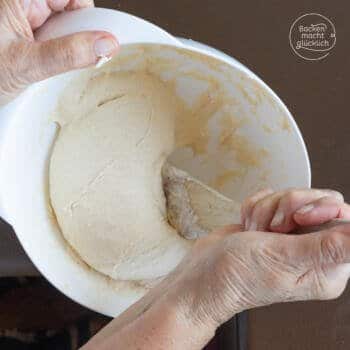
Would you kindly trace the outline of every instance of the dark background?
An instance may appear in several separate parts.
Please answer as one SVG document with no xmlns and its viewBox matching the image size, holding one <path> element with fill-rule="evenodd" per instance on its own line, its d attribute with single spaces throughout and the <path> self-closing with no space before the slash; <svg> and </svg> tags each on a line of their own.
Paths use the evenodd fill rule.
<svg viewBox="0 0 350 350">
<path fill-rule="evenodd" d="M 150 20 L 175 35 L 200 41 L 220 49 L 241 61 L 257 74 L 282 98 L 293 114 L 304 136 L 310 154 L 313 176 L 313 187 L 334 188 L 343 192 L 350 201 L 350 129 L 348 108 L 350 68 L 349 64 L 350 52 L 350 27 L 349 20 L 350 2 L 346 0 L 329 1 L 321 0 L 297 0 L 286 2 L 282 0 L 259 0 L 242 2 L 231 0 L 95 0 L 96 6 L 116 8 Z M 271 306 L 249 312 L 249 350 L 297 349 L 301 350 L 350 349 L 350 287 L 338 301 L 298 303 Z M 335 24 L 337 35 L 337 44 L 328 57 L 322 61 L 310 62 L 305 61 L 295 55 L 289 46 L 288 35 L 290 27 L 294 20 L 301 15 L 310 12 L 317 12 L 326 16 Z M 0 223 L 0 275 L 22 274 L 36 271 L 30 265 L 13 239 L 13 233 L 7 225 Z M 49 290 L 45 287 L 41 295 L 51 295 L 53 288 Z M 8 315 L 15 317 L 17 311 L 8 307 Z M 27 301 L 25 306 L 37 298 L 34 293 Z M 70 309 L 65 303 L 64 309 Z M 61 316 L 67 318 L 70 313 Z M 42 323 L 47 324 L 49 318 Z"/>
</svg>

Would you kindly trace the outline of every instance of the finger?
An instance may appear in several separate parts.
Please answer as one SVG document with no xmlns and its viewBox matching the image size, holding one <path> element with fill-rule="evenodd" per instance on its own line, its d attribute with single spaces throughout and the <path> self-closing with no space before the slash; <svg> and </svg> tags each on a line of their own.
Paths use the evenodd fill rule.
<svg viewBox="0 0 350 350">
<path fill-rule="evenodd" d="M 27 19 L 33 31 L 38 28 L 48 19 L 51 14 L 51 10 L 47 2 L 48 1 L 36 0 L 28 0 L 24 2 L 24 10 L 27 15 Z"/>
<path fill-rule="evenodd" d="M 26 53 L 18 57 L 17 68 L 17 75 L 27 84 L 42 80 L 61 73 L 76 69 L 83 68 L 96 63 L 100 57 L 112 57 L 118 50 L 118 43 L 114 36 L 106 32 L 81 32 L 75 34 L 43 42 L 35 42 L 29 47 Z"/>
<path fill-rule="evenodd" d="M 68 4 L 65 8 L 65 9 L 70 11 L 85 8 L 90 7 L 94 7 L 94 1 L 92 0 L 70 0 Z"/>
<path fill-rule="evenodd" d="M 324 197 L 320 199 L 306 205 L 299 209 L 294 213 L 293 218 L 296 223 L 301 226 L 306 226 L 319 225 L 327 222 L 337 218 L 346 219 L 350 219 L 350 209 L 349 205 L 342 203 L 338 198 L 332 197 Z"/>
<path fill-rule="evenodd" d="M 270 223 L 274 215 L 279 204 L 280 200 L 284 195 L 285 191 L 280 191 L 267 196 L 256 202 L 250 213 L 249 224 L 248 230 L 253 231 L 270 231 Z"/>
<path fill-rule="evenodd" d="M 241 207 L 241 222 L 245 229 L 249 229 L 250 223 L 250 218 L 252 210 L 255 204 L 260 200 L 273 193 L 273 189 L 267 188 L 269 189 L 264 189 L 247 198 L 243 203 Z"/>
<path fill-rule="evenodd" d="M 52 14 L 52 13 L 59 12 L 66 10 L 70 11 L 94 6 L 94 0 L 45 0 L 22 0 L 24 12 L 25 12 L 27 19 L 32 29 L 35 30 L 41 26 Z"/>
<path fill-rule="evenodd" d="M 63 11 L 68 4 L 69 4 L 69 0 L 46 0 L 48 6 L 51 10 L 53 12 L 59 12 Z"/>
<path fill-rule="evenodd" d="M 270 226 L 270 230 L 274 232 L 280 232 L 285 233 L 290 232 L 296 228 L 297 224 L 294 220 L 293 216 L 296 211 L 304 206 L 324 197 L 330 197 L 338 199 L 340 201 L 344 200 L 342 196 L 339 192 L 328 190 L 306 190 L 292 190 L 287 192 L 281 199 L 278 206 L 275 214 L 271 222 Z"/>
</svg>

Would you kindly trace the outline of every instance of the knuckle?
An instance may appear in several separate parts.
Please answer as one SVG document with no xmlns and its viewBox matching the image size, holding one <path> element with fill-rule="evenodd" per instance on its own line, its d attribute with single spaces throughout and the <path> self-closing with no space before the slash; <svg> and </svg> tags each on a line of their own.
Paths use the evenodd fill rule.
<svg viewBox="0 0 350 350">
<path fill-rule="evenodd" d="M 262 200 L 255 204 L 254 208 L 253 209 L 253 218 L 256 220 L 263 217 L 265 213 L 269 210 L 271 204 L 266 201 Z"/>
<path fill-rule="evenodd" d="M 88 39 L 81 35 L 76 35 L 60 40 L 53 40 L 49 49 L 53 51 L 50 52 L 56 53 L 54 57 L 47 55 L 47 51 L 43 49 L 43 60 L 47 60 L 47 57 L 51 57 L 56 60 L 61 60 L 61 65 L 64 71 L 66 69 L 77 68 L 82 67 L 90 63 L 91 59 L 90 45 L 88 45 Z"/>
<path fill-rule="evenodd" d="M 249 196 L 251 197 L 246 198 L 243 203 L 242 205 L 242 209 L 246 212 L 247 212 L 253 207 L 255 202 L 254 200 L 254 196 Z"/>
<path fill-rule="evenodd" d="M 344 236 L 342 233 L 337 232 L 333 232 L 321 239 L 321 251 L 322 257 L 325 261 L 330 263 L 339 264 L 345 261 L 346 257 L 346 252 L 344 248 L 343 242 Z"/>
<path fill-rule="evenodd" d="M 302 195 L 301 191 L 297 190 L 289 190 L 283 198 L 282 197 L 281 203 L 286 206 L 288 206 L 299 201 L 302 197 Z"/>
<path fill-rule="evenodd" d="M 274 192 L 270 189 L 268 188 L 263 190 L 262 190 L 252 195 L 245 199 L 245 200 L 243 203 L 242 208 L 246 211 L 253 209 L 254 206 L 259 202 L 263 201 L 264 198 Z"/>
<path fill-rule="evenodd" d="M 66 45 L 62 45 L 62 50 L 64 54 L 64 60 L 65 58 L 67 64 L 71 67 L 78 67 L 83 65 L 87 62 L 88 64 L 87 58 L 90 58 L 90 54 L 87 50 L 86 40 L 81 38 L 76 37 L 72 37 Z"/>
</svg>

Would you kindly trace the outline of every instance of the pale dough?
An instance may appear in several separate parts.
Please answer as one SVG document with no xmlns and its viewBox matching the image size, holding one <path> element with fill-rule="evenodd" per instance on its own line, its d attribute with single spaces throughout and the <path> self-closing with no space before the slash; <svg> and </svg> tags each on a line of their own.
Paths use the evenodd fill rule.
<svg viewBox="0 0 350 350">
<path fill-rule="evenodd" d="M 181 237 L 168 223 L 161 174 L 162 165 L 174 148 L 175 120 L 183 110 L 181 104 L 171 88 L 154 76 L 145 72 L 120 72 L 99 75 L 87 82 L 84 93 L 67 101 L 56 119 L 60 129 L 53 151 L 50 163 L 50 188 L 51 202 L 63 235 L 73 248 L 86 263 L 96 270 L 116 280 L 137 281 L 152 280 L 163 276 L 173 269 L 190 249 L 192 242 Z"/>
</svg>

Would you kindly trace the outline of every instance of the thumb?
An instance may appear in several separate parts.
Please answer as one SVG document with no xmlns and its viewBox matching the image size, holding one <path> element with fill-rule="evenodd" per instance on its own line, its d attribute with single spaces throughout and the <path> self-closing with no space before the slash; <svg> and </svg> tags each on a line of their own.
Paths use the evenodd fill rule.
<svg viewBox="0 0 350 350">
<path fill-rule="evenodd" d="M 82 32 L 63 37 L 42 42 L 37 41 L 32 43 L 28 49 L 25 57 L 20 59 L 20 66 L 18 67 L 19 74 L 22 74 L 21 80 L 28 84 L 43 80 L 52 76 L 72 70 L 86 67 L 90 65 L 96 64 L 101 57 L 105 57 L 109 58 L 118 52 L 119 45 L 116 38 L 111 34 L 107 32 Z"/>
</svg>

